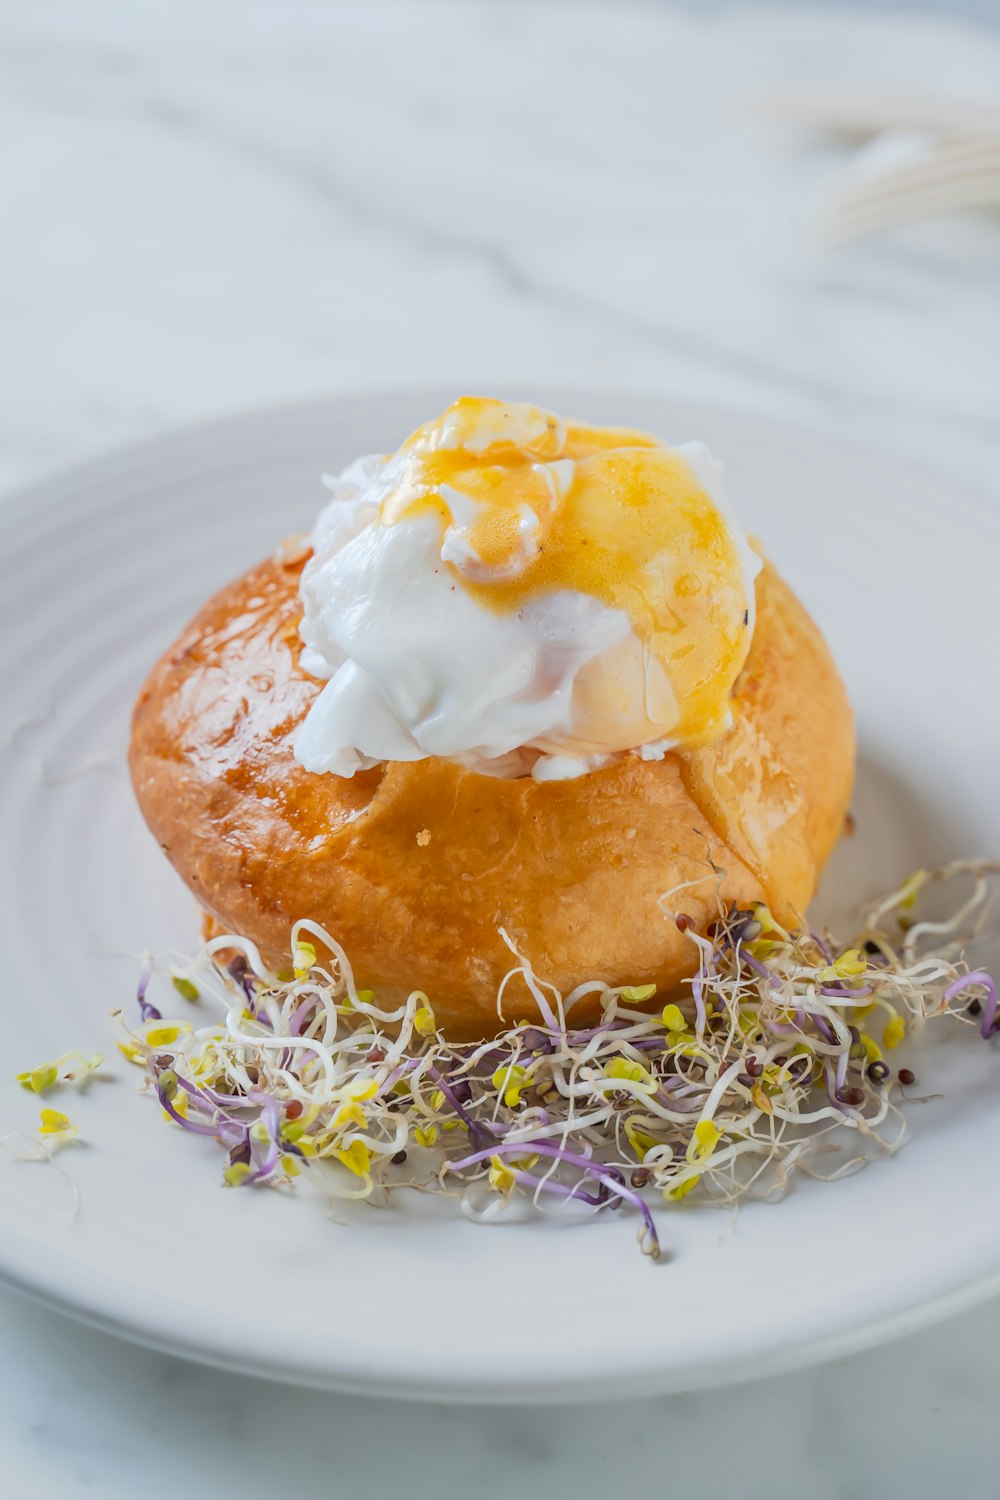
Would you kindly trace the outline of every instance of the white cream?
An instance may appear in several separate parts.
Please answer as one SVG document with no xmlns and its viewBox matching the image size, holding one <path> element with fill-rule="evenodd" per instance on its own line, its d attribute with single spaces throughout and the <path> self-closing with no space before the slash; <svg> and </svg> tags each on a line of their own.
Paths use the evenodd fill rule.
<svg viewBox="0 0 1000 1500">
<path fill-rule="evenodd" d="M 538 553 L 542 522 L 536 512 L 526 505 L 519 506 L 517 525 L 518 546 L 502 565 L 485 564 L 473 545 L 472 532 L 483 508 L 481 503 L 448 485 L 442 485 L 440 493 L 451 514 L 451 524 L 446 528 L 439 557 L 454 566 L 462 576 L 474 582 L 499 581 L 517 576 Z"/>
<path fill-rule="evenodd" d="M 300 729 L 294 753 L 307 770 L 348 775 L 381 761 L 445 757 L 493 774 L 516 774 L 525 767 L 520 759 L 504 767 L 494 764 L 539 740 L 572 735 L 573 682 L 582 666 L 632 633 L 628 616 L 574 590 L 541 597 L 509 616 L 489 613 L 461 588 L 443 562 L 440 521 L 431 514 L 389 526 L 369 524 L 342 547 L 316 556 L 307 566 L 302 579 L 303 640 L 329 680 Z"/>
<path fill-rule="evenodd" d="M 501 569 L 486 567 L 471 541 L 481 502 L 445 484 L 439 492 L 451 516 L 443 531 L 439 514 L 424 511 L 384 525 L 378 519 L 380 502 L 400 483 L 405 458 L 361 458 L 330 483 L 333 496 L 318 519 L 312 537 L 314 552 L 301 580 L 303 667 L 328 680 L 298 734 L 294 752 L 305 769 L 345 776 L 386 760 L 451 759 L 485 774 L 558 779 L 586 773 L 617 758 L 618 746 L 611 746 L 574 712 L 574 688 L 579 678 L 578 711 L 596 674 L 632 680 L 638 644 L 628 615 L 574 589 L 534 597 L 509 615 L 488 610 L 461 584 L 515 576 L 538 551 L 540 518 L 525 504 L 518 520 L 518 547 Z M 703 444 L 679 446 L 702 488 L 725 520 L 739 556 L 752 632 L 755 578 L 760 566 L 723 492 L 720 468 Z M 486 449 L 497 433 L 445 421 L 434 440 L 438 448 Z M 519 441 L 551 435 L 555 453 L 562 447 L 562 434 L 535 408 L 514 409 Z M 674 743 L 662 727 L 669 724 L 670 683 L 660 683 L 660 730 L 635 750 L 645 759 L 659 759 Z M 574 462 L 559 458 L 532 466 L 544 476 L 556 504 L 573 481 Z"/>
</svg>

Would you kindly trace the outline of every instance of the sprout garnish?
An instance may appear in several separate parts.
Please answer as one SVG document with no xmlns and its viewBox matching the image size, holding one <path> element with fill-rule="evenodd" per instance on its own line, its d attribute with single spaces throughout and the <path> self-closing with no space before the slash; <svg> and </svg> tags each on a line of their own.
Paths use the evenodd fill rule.
<svg viewBox="0 0 1000 1500">
<path fill-rule="evenodd" d="M 565 995 L 538 977 L 504 932 L 515 961 L 500 987 L 498 1010 L 515 981 L 527 987 L 542 1020 L 516 1023 L 480 1044 L 452 1042 L 437 1027 L 431 998 L 416 990 L 398 1007 L 383 1008 L 374 992 L 357 989 L 349 960 L 332 936 L 312 922 L 298 922 L 292 932 L 290 978 L 270 973 L 253 943 L 234 935 L 216 936 L 184 971 L 168 971 L 185 999 L 194 990 L 220 1007 L 221 1020 L 207 1028 L 161 1017 L 146 999 L 147 965 L 140 976 L 141 1025 L 120 1037 L 124 1055 L 144 1068 L 166 1117 L 188 1131 L 214 1137 L 229 1153 L 222 1177 L 228 1186 L 286 1184 L 306 1168 L 335 1196 L 379 1200 L 403 1185 L 453 1193 L 472 1218 L 492 1217 L 510 1198 L 636 1211 L 642 1251 L 657 1260 L 661 1245 L 647 1197 L 675 1204 L 692 1192 L 723 1202 L 780 1195 L 795 1170 L 836 1178 L 863 1164 L 871 1145 L 894 1151 L 902 1139 L 901 1087 L 915 1080 L 909 1068 L 894 1072 L 886 1056 L 933 1017 L 950 1016 L 991 1037 L 999 1027 L 996 986 L 987 971 L 966 965 L 963 947 L 990 926 L 997 864 L 958 862 L 915 875 L 871 909 L 853 943 L 842 947 L 830 934 L 785 930 L 765 906 L 723 908 L 706 938 L 664 897 L 663 910 L 697 950 L 698 969 L 683 993 L 653 1012 L 638 1008 L 656 993 L 648 983 L 611 990 L 593 981 Z M 949 919 L 918 921 L 915 909 L 927 890 L 961 878 L 971 887 Z M 571 1016 L 581 998 L 597 994 L 603 1007 L 600 1024 L 575 1025 Z M 860 1137 L 859 1147 L 821 1175 L 815 1156 Z"/>
<path fill-rule="evenodd" d="M 103 1054 L 95 1054 L 89 1057 L 75 1050 L 64 1053 L 52 1061 L 47 1061 L 15 1075 L 16 1081 L 24 1088 L 38 1094 L 44 1094 L 62 1085 L 83 1085 L 102 1064 L 104 1060 Z"/>
</svg>

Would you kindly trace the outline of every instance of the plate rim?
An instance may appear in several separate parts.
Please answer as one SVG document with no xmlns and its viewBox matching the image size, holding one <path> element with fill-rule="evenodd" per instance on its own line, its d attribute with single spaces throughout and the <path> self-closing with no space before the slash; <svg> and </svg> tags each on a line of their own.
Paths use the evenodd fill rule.
<svg viewBox="0 0 1000 1500">
<path fill-rule="evenodd" d="M 52 1310 L 82 1325 L 141 1348 L 220 1371 L 301 1388 L 372 1398 L 430 1404 L 444 1401 L 461 1406 L 591 1405 L 720 1389 L 782 1376 L 864 1353 L 883 1344 L 911 1336 L 972 1309 L 1000 1293 L 1000 1268 L 974 1281 L 874 1321 L 818 1339 L 808 1336 L 763 1354 L 742 1354 L 721 1367 L 717 1360 L 679 1370 L 652 1368 L 612 1373 L 613 1387 L 609 1390 L 608 1375 L 563 1376 L 559 1381 L 520 1379 L 470 1383 L 465 1376 L 449 1381 L 439 1375 L 402 1377 L 349 1369 L 318 1371 L 285 1363 L 275 1364 L 247 1355 L 230 1355 L 211 1344 L 200 1345 L 136 1321 L 128 1322 L 15 1276 L 0 1265 L 0 1283 L 32 1303 Z"/>
<path fill-rule="evenodd" d="M 657 402 L 712 414 L 724 421 L 753 422 L 837 449 L 841 454 L 853 455 L 872 466 L 878 465 L 921 484 L 954 486 L 958 501 L 972 501 L 988 520 L 998 500 L 986 485 L 954 473 L 946 464 L 925 463 L 865 438 L 841 435 L 834 422 L 812 419 L 803 421 L 735 400 L 716 401 L 666 388 L 657 390 L 547 381 L 537 385 L 528 380 L 499 380 L 492 388 L 530 389 L 534 398 L 650 403 Z M 39 501 L 50 486 L 75 481 L 97 468 L 125 463 L 158 446 L 166 450 L 197 436 L 259 420 L 279 420 L 296 415 L 307 416 L 335 406 L 366 406 L 418 398 L 453 400 L 470 388 L 450 386 L 439 379 L 400 385 L 375 386 L 259 402 L 240 407 L 230 407 L 97 450 L 0 488 L 0 511 L 27 500 Z M 501 399 L 526 400 L 527 396 L 515 394 Z M 482 389 L 490 388 L 490 382 L 475 383 Z"/>
<path fill-rule="evenodd" d="M 738 1353 L 728 1361 L 713 1359 L 701 1366 L 661 1367 L 614 1374 L 614 1391 L 609 1393 L 606 1373 L 565 1374 L 557 1380 L 503 1379 L 470 1384 L 466 1375 L 384 1376 L 343 1361 L 323 1371 L 255 1356 L 247 1350 L 233 1355 L 210 1341 L 200 1344 L 189 1333 L 176 1337 L 154 1322 L 131 1314 L 127 1322 L 79 1287 L 73 1292 L 51 1286 L 40 1266 L 37 1277 L 8 1263 L 0 1246 L 0 1281 L 19 1293 L 97 1329 L 162 1352 L 228 1370 L 316 1388 L 398 1398 L 456 1401 L 469 1404 L 596 1400 L 709 1388 L 782 1373 L 857 1352 L 928 1326 L 1000 1293 L 1000 1262 L 968 1281 L 856 1326 L 818 1338 L 807 1335 L 753 1355 Z M 450 398 L 443 381 L 343 392 L 252 406 L 180 425 L 65 465 L 0 493 L 0 533 L 19 506 L 59 505 L 59 490 L 175 451 L 180 458 L 191 443 L 216 433 L 221 441 L 251 423 L 313 423 L 324 411 L 365 408 L 371 412 L 386 404 Z M 868 472 L 883 471 L 897 483 L 914 483 L 926 489 L 948 487 L 955 502 L 986 523 L 997 524 L 996 503 L 985 488 L 869 444 L 842 438 L 831 425 L 803 423 L 739 404 L 720 403 L 671 392 L 635 391 L 545 382 L 533 392 L 535 400 L 557 404 L 609 401 L 646 406 L 658 402 L 725 422 L 755 425 L 775 440 L 790 436 L 858 461 Z M 500 390 L 519 383 L 497 382 Z"/>
</svg>

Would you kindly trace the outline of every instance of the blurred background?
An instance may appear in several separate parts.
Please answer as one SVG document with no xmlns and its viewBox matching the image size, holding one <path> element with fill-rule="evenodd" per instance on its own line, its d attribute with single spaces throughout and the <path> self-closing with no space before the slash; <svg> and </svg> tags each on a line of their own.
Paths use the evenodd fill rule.
<svg viewBox="0 0 1000 1500">
<path fill-rule="evenodd" d="M 996 206 L 941 214 L 941 193 L 1000 190 L 1000 5 L 981 0 L 943 5 L 672 3 L 660 0 L 155 0 L 10 0 L 1 7 L 0 230 L 0 484 L 183 421 L 302 395 L 439 381 L 461 388 L 558 383 L 676 392 L 820 422 L 984 482 L 992 471 L 1000 315 L 1000 217 Z M 897 180 L 922 162 L 930 175 L 910 223 L 873 233 L 871 198 L 889 214 L 915 207 Z M 846 190 L 871 196 L 842 208 Z"/>
<path fill-rule="evenodd" d="M 1000 3 L 670 3 L 664 0 L 259 0 L 0 0 L 0 485 L 10 487 L 123 442 L 249 405 L 428 382 L 484 391 L 549 384 L 664 393 L 751 408 L 876 445 L 996 494 L 1000 454 Z M 867 1356 L 732 1392 L 557 1414 L 422 1409 L 302 1394 L 197 1370 L 78 1328 L 2 1295 L 0 1450 L 12 1478 L 47 1495 L 131 1496 L 153 1471 L 190 1497 L 309 1492 L 429 1495 L 571 1493 L 583 1500 L 661 1471 L 703 1495 L 846 1497 L 972 1492 L 995 1467 L 991 1398 L 1000 1328 L 996 1306 Z"/>
</svg>

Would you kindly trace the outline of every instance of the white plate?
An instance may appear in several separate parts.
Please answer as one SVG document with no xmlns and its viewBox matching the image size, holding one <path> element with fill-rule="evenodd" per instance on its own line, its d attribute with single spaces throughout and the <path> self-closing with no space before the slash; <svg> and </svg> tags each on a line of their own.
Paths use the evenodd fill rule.
<svg viewBox="0 0 1000 1500">
<path fill-rule="evenodd" d="M 4 1079 L 0 1081 L 0 1129 L 34 1130 L 39 1101 L 13 1085 L 14 1072 L 72 1046 L 109 1052 L 108 1080 L 64 1098 L 87 1143 L 59 1157 L 80 1198 L 57 1171 L 0 1154 L 0 1272 L 10 1284 L 103 1327 L 195 1358 L 278 1377 L 370 1393 L 475 1399 L 602 1397 L 716 1384 L 842 1353 L 936 1318 L 1000 1287 L 1000 1198 L 992 1184 L 992 1148 L 1000 1129 L 999 1051 L 961 1035 L 917 1059 L 921 1091 L 941 1096 L 910 1109 L 914 1137 L 901 1153 L 837 1184 L 802 1183 L 781 1205 L 749 1205 L 737 1217 L 688 1201 L 659 1215 L 670 1259 L 656 1267 L 639 1256 L 627 1217 L 472 1226 L 445 1203 L 420 1199 L 384 1212 L 361 1207 L 331 1222 L 314 1193 L 221 1192 L 219 1149 L 166 1127 L 110 1043 L 107 1012 L 130 1001 L 142 945 L 189 948 L 196 940 L 196 910 L 140 821 L 121 765 L 131 701 L 148 667 L 207 595 L 313 516 L 322 499 L 318 477 L 360 453 L 389 447 L 456 393 L 424 391 L 309 404 L 247 415 L 154 441 L 40 484 L 0 504 L 0 706 L 9 721 L 51 703 L 51 711 L 2 748 L 0 905 Z M 702 437 L 725 459 L 732 499 L 824 627 L 853 694 L 861 734 L 857 836 L 838 853 L 820 906 L 843 908 L 937 858 L 1000 852 L 1000 720 L 995 683 L 998 517 L 985 500 L 841 443 L 747 415 L 667 401 L 542 390 L 531 397 L 597 421 L 626 422 L 678 439 Z M 66 780 L 58 775 L 109 751 L 111 762 Z"/>
</svg>

